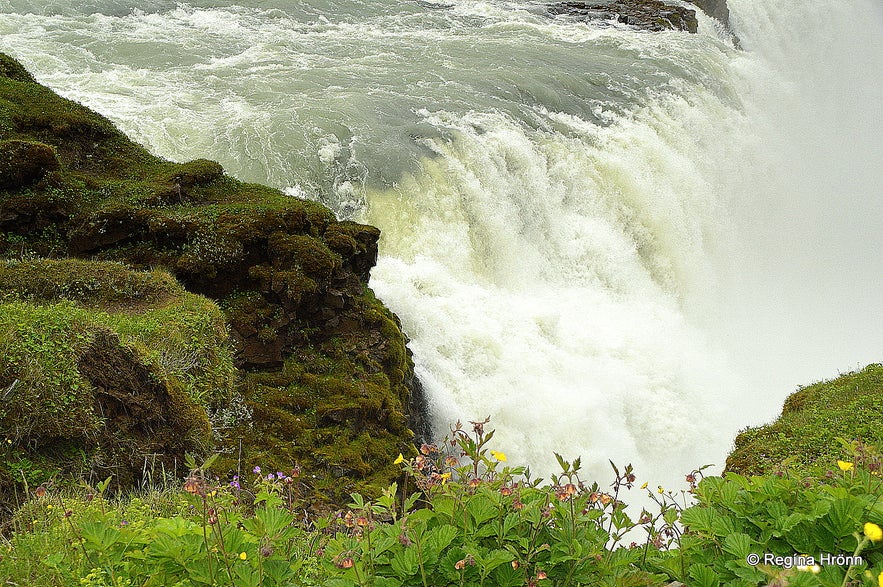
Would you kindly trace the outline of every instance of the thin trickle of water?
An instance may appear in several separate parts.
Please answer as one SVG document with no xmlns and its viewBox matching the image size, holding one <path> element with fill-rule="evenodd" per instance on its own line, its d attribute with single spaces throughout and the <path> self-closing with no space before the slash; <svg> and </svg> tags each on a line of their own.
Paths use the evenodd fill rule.
<svg viewBox="0 0 883 587">
<path fill-rule="evenodd" d="M 619 26 L 588 26 L 546 16 L 541 3 L 497 0 L 256 2 L 250 1 L 142 2 L 137 9 L 118 1 L 45 2 L 0 0 L 0 48 L 23 60 L 45 84 L 108 115 L 135 139 L 171 159 L 214 157 L 238 178 L 272 184 L 296 196 L 321 199 L 342 215 L 368 221 L 382 228 L 381 254 L 371 285 L 402 319 L 441 434 L 451 421 L 491 417 L 500 444 L 514 461 L 528 462 L 543 475 L 553 468 L 552 452 L 582 458 L 593 474 L 606 479 L 607 458 L 632 463 L 644 477 L 667 483 L 706 461 L 721 463 L 737 428 L 771 417 L 792 387 L 881 358 L 883 323 L 875 307 L 881 297 L 883 96 L 875 74 L 883 69 L 881 10 L 870 0 L 808 0 L 797 5 L 754 0 L 730 0 L 731 21 L 745 51 L 736 50 L 720 24 L 700 15 L 700 34 L 647 34 Z"/>
</svg>

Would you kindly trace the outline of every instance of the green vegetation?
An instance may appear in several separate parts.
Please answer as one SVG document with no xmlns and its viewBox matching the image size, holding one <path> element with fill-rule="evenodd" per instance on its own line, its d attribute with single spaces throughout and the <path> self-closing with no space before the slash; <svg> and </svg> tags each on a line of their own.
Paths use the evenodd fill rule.
<svg viewBox="0 0 883 587">
<path fill-rule="evenodd" d="M 413 368 L 399 324 L 365 286 L 377 254 L 378 229 L 337 219 L 322 205 L 228 177 L 218 163 L 202 159 L 178 164 L 154 156 L 128 139 L 106 119 L 40 85 L 14 60 L 0 55 L 0 260 L 0 322 L 8 327 L 3 344 L 11 353 L 0 366 L 0 382 L 14 399 L 0 420 L 0 437 L 15 439 L 17 454 L 0 473 L 0 501 L 10 501 L 32 481 L 59 471 L 71 481 L 111 471 L 119 488 L 144 481 L 147 461 L 175 467 L 184 449 L 222 452 L 215 473 L 229 477 L 258 462 L 286 469 L 298 463 L 310 472 L 312 505 L 326 509 L 345 500 L 350 490 L 376 496 L 397 474 L 384 455 L 413 452 L 413 434 L 408 428 Z M 182 422 L 186 414 L 197 432 L 156 433 L 158 422 Z M 141 390 L 128 396 L 116 392 L 113 417 L 101 413 L 106 389 Z M 44 421 L 53 435 L 32 436 Z"/>
<path fill-rule="evenodd" d="M 347 508 L 329 516 L 306 516 L 301 506 L 306 487 L 300 469 L 267 472 L 259 467 L 225 484 L 209 475 L 213 463 L 189 463 L 190 473 L 180 489 L 148 492 L 125 500 L 109 500 L 103 495 L 107 482 L 74 494 L 38 487 L 13 518 L 13 535 L 0 546 L 0 573 L 14 583 L 53 586 L 155 586 L 502 587 L 551 587 L 669 585 L 674 581 L 697 586 L 875 586 L 883 582 L 883 485 L 880 452 L 866 444 L 840 464 L 838 475 L 812 481 L 793 475 L 703 477 L 700 469 L 687 474 L 684 490 L 676 491 L 640 486 L 632 467 L 613 468 L 613 483 L 604 486 L 582 479 L 579 463 L 558 459 L 562 470 L 547 483 L 531 479 L 522 467 L 509 468 L 505 454 L 488 449 L 494 432 L 485 432 L 486 421 L 472 423 L 472 430 L 454 429 L 450 443 L 423 445 L 415 458 L 396 457 L 404 492 L 395 483 L 373 501 L 354 493 Z M 629 511 L 624 503 L 631 491 L 644 492 L 651 507 Z"/>
<path fill-rule="evenodd" d="M 781 416 L 773 423 L 762 427 L 745 429 L 736 439 L 734 449 L 727 461 L 727 470 L 743 474 L 766 474 L 787 468 L 799 473 L 816 476 L 823 475 L 830 470 L 843 448 L 839 439 L 855 439 L 883 447 L 883 365 L 875 364 L 857 372 L 844 375 L 836 379 L 802 388 L 786 399 Z"/>
<path fill-rule="evenodd" d="M 151 455 L 150 467 L 172 466 L 189 450 L 205 450 L 211 442 L 207 410 L 229 402 L 235 381 L 235 370 L 223 315 L 215 304 L 202 297 L 186 292 L 166 271 L 137 272 L 115 263 L 68 260 L 0 261 L 0 388 L 4 393 L 0 414 L 0 429 L 6 442 L 4 458 L 0 462 L 0 486 L 8 500 L 15 489 L 41 482 L 61 473 L 73 480 L 115 474 L 118 481 L 128 486 L 144 471 L 147 455 Z"/>
</svg>

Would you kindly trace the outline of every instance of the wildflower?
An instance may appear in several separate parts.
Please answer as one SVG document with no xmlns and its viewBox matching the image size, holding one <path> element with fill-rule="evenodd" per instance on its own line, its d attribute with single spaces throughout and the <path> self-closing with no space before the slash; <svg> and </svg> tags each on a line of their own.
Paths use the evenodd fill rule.
<svg viewBox="0 0 883 587">
<path fill-rule="evenodd" d="M 193 494 L 202 494 L 202 488 L 200 480 L 196 477 L 190 475 L 185 481 L 183 488 L 186 492 Z"/>
<path fill-rule="evenodd" d="M 48 504 L 46 507 L 47 510 L 51 510 L 55 507 L 52 504 Z"/>
<path fill-rule="evenodd" d="M 268 545 L 263 545 L 260 550 L 260 553 L 262 557 L 266 558 L 272 555 L 274 551 L 272 547 Z"/>
<path fill-rule="evenodd" d="M 647 489 L 648 485 L 648 482 L 644 482 L 640 488 L 640 489 L 645 490 L 643 489 Z"/>
<path fill-rule="evenodd" d="M 290 477 L 295 478 L 299 477 L 301 473 L 301 466 L 296 464 L 292 470 L 291 471 Z"/>
<path fill-rule="evenodd" d="M 494 459 L 495 459 L 500 462 L 505 462 L 508 460 L 507 459 L 506 455 L 502 452 L 491 450 L 490 453 Z"/>
<path fill-rule="evenodd" d="M 879 587 L 883 587 L 883 572 L 881 572 L 878 577 L 878 581 Z"/>
<path fill-rule="evenodd" d="M 268 481 L 272 481 L 275 480 L 275 475 L 272 473 L 271 473 L 267 475 L 266 478 Z"/>
<path fill-rule="evenodd" d="M 517 570 L 518 569 L 520 565 L 519 561 L 515 560 L 514 559 L 511 563 L 512 568 Z"/>
<path fill-rule="evenodd" d="M 35 490 L 35 494 L 37 497 L 41 497 L 45 496 L 47 492 L 46 488 L 42 486 L 38 486 Z"/>
<path fill-rule="evenodd" d="M 253 469 L 253 473 L 258 474 L 262 473 L 261 472 L 261 470 L 260 466 L 255 466 Z"/>
<path fill-rule="evenodd" d="M 398 457 L 394 460 L 394 464 L 401 464 L 403 461 L 404 463 L 404 457 L 402 453 L 399 453 Z"/>
<path fill-rule="evenodd" d="M 663 494 L 664 493 L 664 489 L 661 485 L 659 486 L 658 487 L 657 491 L 659 494 Z"/>
<path fill-rule="evenodd" d="M 240 561 L 241 560 L 246 560 L 248 556 L 246 552 L 244 551 L 239 554 Z"/>
<path fill-rule="evenodd" d="M 447 456 L 444 461 L 446 466 L 453 468 L 458 467 L 459 463 L 457 458 L 453 456 Z"/>
<path fill-rule="evenodd" d="M 427 458 L 423 455 L 418 455 L 415 461 L 414 465 L 417 470 L 421 471 L 425 468 L 427 464 Z"/>
<path fill-rule="evenodd" d="M 403 546 L 407 547 L 413 544 L 412 543 L 412 542 L 405 532 L 403 532 L 398 536 L 398 540 Z"/>
<path fill-rule="evenodd" d="M 454 568 L 457 570 L 463 570 L 465 567 L 466 563 L 465 559 L 460 559 L 455 563 Z"/>
<path fill-rule="evenodd" d="M 508 496 L 512 494 L 513 492 L 512 488 L 508 486 L 503 486 L 500 488 L 500 492 L 502 496 Z"/>
<path fill-rule="evenodd" d="M 277 471 L 276 474 L 276 478 L 284 481 L 286 476 L 285 477 L 284 473 Z"/>
<path fill-rule="evenodd" d="M 851 462 L 843 461 L 839 460 L 838 459 L 837 464 L 841 471 L 849 471 L 853 469 L 853 463 Z"/>
<path fill-rule="evenodd" d="M 600 499 L 601 503 L 605 506 L 609 504 L 613 499 L 610 495 L 606 493 L 602 493 L 600 497 Z"/>
<path fill-rule="evenodd" d="M 864 523 L 864 534 L 873 542 L 880 542 L 883 538 L 883 529 L 876 524 L 871 522 Z"/>
<path fill-rule="evenodd" d="M 540 570 L 537 573 L 537 577 L 535 577 L 539 580 L 542 580 L 547 578 L 547 574 L 544 571 Z"/>
<path fill-rule="evenodd" d="M 438 476 L 441 480 L 443 485 L 447 483 L 451 476 L 451 473 L 445 473 Z"/>
<path fill-rule="evenodd" d="M 474 488 L 478 487 L 481 483 L 481 479 L 479 478 L 473 478 L 469 481 L 468 485 L 470 488 Z"/>
</svg>

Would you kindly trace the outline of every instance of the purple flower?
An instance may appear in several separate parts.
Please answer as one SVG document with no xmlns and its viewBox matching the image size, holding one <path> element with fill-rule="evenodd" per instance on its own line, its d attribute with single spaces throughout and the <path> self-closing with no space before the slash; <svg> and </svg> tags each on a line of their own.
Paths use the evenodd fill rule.
<svg viewBox="0 0 883 587">
<path fill-rule="evenodd" d="M 285 478 L 285 477 L 284 473 L 277 471 L 276 473 L 276 477 L 280 480 L 284 480 Z"/>
<path fill-rule="evenodd" d="M 259 466 L 255 466 L 253 470 L 253 471 L 255 474 L 259 474 L 261 473 L 261 469 Z"/>
<path fill-rule="evenodd" d="M 271 481 L 275 479 L 275 475 L 271 473 L 267 475 L 266 479 L 269 481 Z"/>
</svg>

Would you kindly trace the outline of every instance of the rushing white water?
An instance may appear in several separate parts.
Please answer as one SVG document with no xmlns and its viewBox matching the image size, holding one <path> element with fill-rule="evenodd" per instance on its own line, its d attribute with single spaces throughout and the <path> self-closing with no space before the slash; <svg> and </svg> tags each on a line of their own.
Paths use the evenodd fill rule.
<svg viewBox="0 0 883 587">
<path fill-rule="evenodd" d="M 453 421 L 492 417 L 501 450 L 545 473 L 551 469 L 553 451 L 584 458 L 592 473 L 606 479 L 606 459 L 634 463 L 642 477 L 669 484 L 695 465 L 722 461 L 737 428 L 770 418 L 793 387 L 882 358 L 883 247 L 883 14 L 873 0 L 731 0 L 732 23 L 744 50 L 736 50 L 721 26 L 701 15 L 700 34 L 638 32 L 619 26 L 591 26 L 545 16 L 540 2 L 492 0 L 408 1 L 255 1 L 142 2 L 137 9 L 113 0 L 50 2 L 0 0 L 0 47 L 24 61 L 45 84 L 102 112 L 156 153 L 177 160 L 206 156 L 218 159 L 238 178 L 266 183 L 327 202 L 341 215 L 370 221 L 385 232 L 371 286 L 403 320 L 440 434 Z"/>
</svg>

